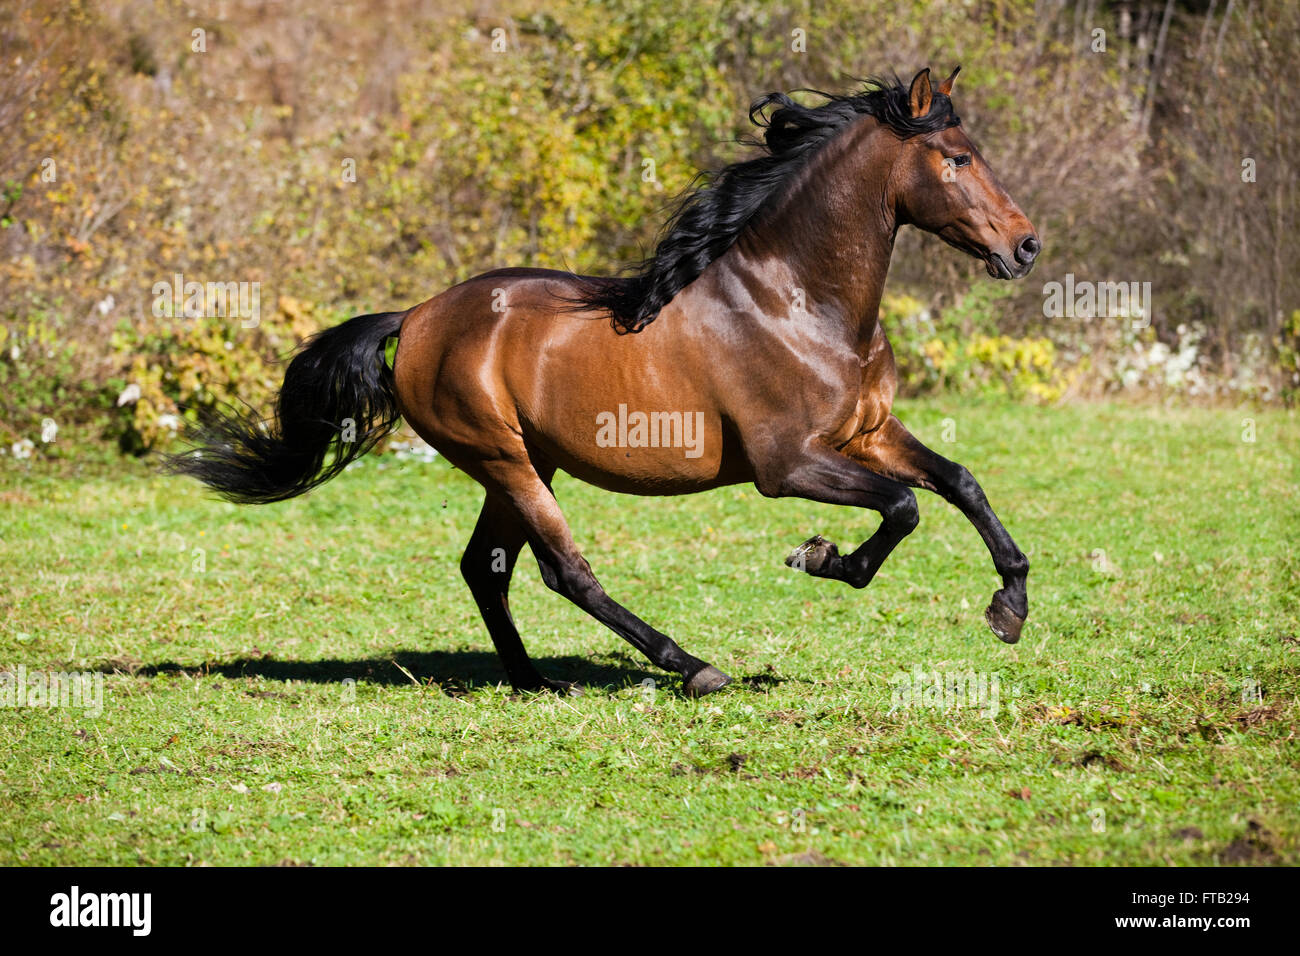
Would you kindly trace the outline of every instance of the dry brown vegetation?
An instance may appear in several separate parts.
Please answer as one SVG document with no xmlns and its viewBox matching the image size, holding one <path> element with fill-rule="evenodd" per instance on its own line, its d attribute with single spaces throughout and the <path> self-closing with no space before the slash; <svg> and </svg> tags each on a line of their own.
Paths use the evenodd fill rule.
<svg viewBox="0 0 1300 956">
<path fill-rule="evenodd" d="M 241 395 L 258 402 L 275 383 L 273 360 L 309 330 L 361 311 L 408 306 L 475 272 L 506 264 L 540 264 L 607 273 L 640 256 L 652 241 L 669 199 L 699 170 L 739 157 L 747 102 L 766 89 L 843 89 L 865 74 L 962 63 L 958 111 L 1042 234 L 1047 248 L 1030 284 L 990 293 L 976 266 L 930 238 L 906 232 L 896 254 L 887 314 L 912 389 L 989 386 L 1043 399 L 1120 389 L 1271 400 L 1292 396 L 1300 383 L 1295 126 L 1291 116 L 1300 10 L 1284 0 L 1132 0 L 1128 2 L 825 3 L 551 2 L 220 3 L 202 10 L 173 2 L 20 0 L 0 10 L 0 438 L 35 439 L 44 418 L 142 450 L 167 437 L 175 408 Z M 1154 301 L 1152 328 L 1136 331 L 1120 320 L 1044 318 L 1042 284 L 1070 274 L 1093 281 L 1151 282 Z M 260 283 L 262 320 L 254 330 L 225 318 L 190 320 L 154 315 L 154 285 L 178 273 L 198 281 Z M 643 181 L 644 159 L 655 161 L 655 181 Z M 115 405 L 131 383 L 142 397 Z"/>
</svg>

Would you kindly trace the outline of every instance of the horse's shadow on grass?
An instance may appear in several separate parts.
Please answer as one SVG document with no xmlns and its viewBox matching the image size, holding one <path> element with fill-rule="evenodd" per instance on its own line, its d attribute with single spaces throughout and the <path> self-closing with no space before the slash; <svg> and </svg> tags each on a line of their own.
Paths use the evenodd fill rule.
<svg viewBox="0 0 1300 956">
<path fill-rule="evenodd" d="M 351 680 L 361 683 L 390 686 L 418 684 L 425 686 L 435 684 L 450 693 L 465 693 L 508 683 L 496 653 L 461 650 L 424 652 L 400 651 L 367 659 L 283 660 L 268 656 L 188 665 L 170 661 L 128 668 L 133 676 L 153 677 L 166 675 L 217 676 L 232 679 L 256 677 L 280 681 L 298 681 L 326 684 Z M 571 681 L 589 688 L 615 689 L 640 684 L 648 678 L 660 685 L 676 679 L 640 668 L 634 662 L 611 657 L 600 661 L 576 656 L 534 657 L 539 670 L 546 676 Z M 122 671 L 122 667 L 104 666 L 106 672 Z"/>
</svg>

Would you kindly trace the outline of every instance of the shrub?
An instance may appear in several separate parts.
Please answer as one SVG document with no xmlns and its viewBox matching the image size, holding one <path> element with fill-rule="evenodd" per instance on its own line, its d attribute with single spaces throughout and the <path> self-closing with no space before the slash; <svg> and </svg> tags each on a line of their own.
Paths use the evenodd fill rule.
<svg viewBox="0 0 1300 956">
<path fill-rule="evenodd" d="M 167 317 L 143 333 L 126 322 L 111 338 L 112 351 L 130 364 L 125 387 L 117 400 L 122 409 L 119 441 L 124 450 L 137 454 L 164 444 L 177 434 L 184 420 L 195 421 L 202 411 L 219 403 L 247 405 L 268 413 L 284 374 L 280 361 L 309 336 L 338 317 L 318 323 L 313 308 L 288 297 L 281 297 L 271 317 L 261 316 L 255 328 L 245 328 L 238 319 Z"/>
<path fill-rule="evenodd" d="M 1050 404 L 1062 398 L 1073 378 L 1058 366 L 1056 345 L 1046 337 L 1015 337 L 997 334 L 1003 305 L 1015 293 L 1005 283 L 982 282 L 974 286 L 953 307 L 934 313 L 912 297 L 887 294 L 882 302 L 881 318 L 895 354 L 903 394 L 923 394 L 949 389 L 964 393 L 998 394 Z"/>
</svg>

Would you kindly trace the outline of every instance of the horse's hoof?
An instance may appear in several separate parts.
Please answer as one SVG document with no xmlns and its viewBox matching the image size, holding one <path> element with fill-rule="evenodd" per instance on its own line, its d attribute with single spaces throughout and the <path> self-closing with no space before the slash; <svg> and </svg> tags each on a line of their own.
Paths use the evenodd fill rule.
<svg viewBox="0 0 1300 956">
<path fill-rule="evenodd" d="M 698 698 L 719 690 L 731 683 L 733 679 L 712 665 L 707 665 L 685 682 L 684 689 L 688 696 Z"/>
<path fill-rule="evenodd" d="M 813 575 L 823 574 L 839 553 L 836 545 L 817 534 L 793 550 L 785 560 L 786 565 Z"/>
<path fill-rule="evenodd" d="M 1016 613 L 999 594 L 995 595 L 985 612 L 986 621 L 993 632 L 1001 641 L 1013 645 L 1019 641 L 1025 618 Z"/>
</svg>

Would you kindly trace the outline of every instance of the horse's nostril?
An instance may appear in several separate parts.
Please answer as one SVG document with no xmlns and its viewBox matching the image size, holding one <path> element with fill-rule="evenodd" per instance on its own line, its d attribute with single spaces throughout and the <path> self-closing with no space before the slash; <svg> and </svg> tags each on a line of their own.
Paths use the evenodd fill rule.
<svg viewBox="0 0 1300 956">
<path fill-rule="evenodd" d="M 1031 235 L 1024 238 L 1016 250 L 1016 257 L 1017 261 L 1023 264 L 1027 264 L 1033 261 L 1041 249 L 1041 244 L 1037 238 Z"/>
</svg>

